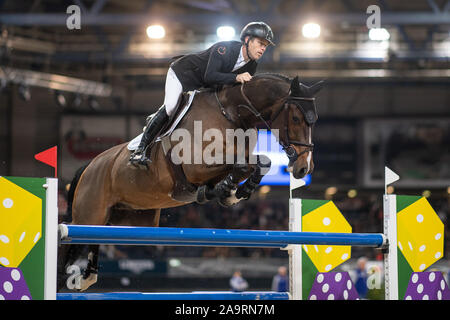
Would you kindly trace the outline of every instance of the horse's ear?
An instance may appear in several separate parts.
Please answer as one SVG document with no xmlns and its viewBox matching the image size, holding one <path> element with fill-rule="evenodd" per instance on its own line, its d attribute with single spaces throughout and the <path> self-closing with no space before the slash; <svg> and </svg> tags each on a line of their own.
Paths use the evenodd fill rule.
<svg viewBox="0 0 450 320">
<path fill-rule="evenodd" d="M 313 96 L 322 89 L 326 81 L 322 80 L 309 87 L 309 90 L 312 96 Z"/>
<path fill-rule="evenodd" d="M 293 96 L 301 96 L 300 85 L 299 81 L 299 77 L 297 76 L 292 80 L 290 89 L 292 97 Z"/>
</svg>

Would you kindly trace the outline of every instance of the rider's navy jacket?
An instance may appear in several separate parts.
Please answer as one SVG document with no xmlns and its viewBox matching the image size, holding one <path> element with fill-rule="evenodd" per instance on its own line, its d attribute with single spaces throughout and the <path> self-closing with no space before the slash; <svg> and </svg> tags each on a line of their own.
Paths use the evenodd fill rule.
<svg viewBox="0 0 450 320">
<path fill-rule="evenodd" d="M 174 61 L 171 66 L 183 86 L 183 91 L 198 89 L 202 87 L 212 87 L 217 85 L 232 84 L 236 82 L 236 75 L 245 72 L 249 72 L 252 76 L 256 72 L 257 62 L 253 60 L 250 61 L 240 68 L 232 72 L 232 70 L 236 63 L 239 56 L 242 44 L 238 41 L 223 41 L 215 44 L 209 48 L 201 52 L 183 56 Z"/>
</svg>

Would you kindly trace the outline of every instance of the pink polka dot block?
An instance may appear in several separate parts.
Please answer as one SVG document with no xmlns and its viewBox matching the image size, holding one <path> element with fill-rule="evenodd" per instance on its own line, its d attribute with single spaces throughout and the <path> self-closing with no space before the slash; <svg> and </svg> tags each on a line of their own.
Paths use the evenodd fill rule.
<svg viewBox="0 0 450 320">
<path fill-rule="evenodd" d="M 21 271 L 19 268 L 0 267 L 0 300 L 31 300 L 32 298 L 25 280 Z"/>
<path fill-rule="evenodd" d="M 413 272 L 410 279 L 404 299 L 405 300 L 450 300 L 450 291 L 448 286 L 441 272 Z"/>
<path fill-rule="evenodd" d="M 358 300 L 359 296 L 352 282 L 348 272 L 331 272 L 321 273 L 317 273 L 317 274 L 308 298 L 310 300 Z"/>
</svg>

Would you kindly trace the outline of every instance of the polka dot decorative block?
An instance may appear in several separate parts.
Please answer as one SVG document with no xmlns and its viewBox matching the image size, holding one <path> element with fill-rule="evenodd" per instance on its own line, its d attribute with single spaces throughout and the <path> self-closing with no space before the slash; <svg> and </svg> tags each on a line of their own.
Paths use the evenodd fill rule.
<svg viewBox="0 0 450 320">
<path fill-rule="evenodd" d="M 18 267 L 23 260 L 33 248 L 38 241 L 42 236 L 42 200 L 33 194 L 4 178 L 0 176 L 0 264 L 6 267 Z"/>
<path fill-rule="evenodd" d="M 328 272 L 326 273 L 318 273 L 314 282 L 308 298 L 310 300 L 358 300 L 359 296 L 349 275 L 348 272 Z"/>
<path fill-rule="evenodd" d="M 397 221 L 398 227 L 398 247 L 410 265 L 413 271 L 418 272 L 423 271 L 438 260 L 443 257 L 444 235 L 444 225 L 426 199 L 423 197 L 398 213 Z"/>
<path fill-rule="evenodd" d="M 448 286 L 441 272 L 414 272 L 411 277 L 409 282 L 405 296 L 404 300 L 450 300 L 450 291 Z"/>
<path fill-rule="evenodd" d="M 23 275 L 19 268 L 10 268 L 0 267 L 0 300 L 31 300 L 31 296 L 30 292 Z"/>
<path fill-rule="evenodd" d="M 332 201 L 330 201 L 323 205 L 303 216 L 302 221 L 302 231 L 309 232 L 330 232 L 351 233 L 352 229 L 350 225 Z M 319 272 L 325 272 L 330 271 L 350 258 L 351 254 L 351 246 L 310 245 L 304 245 L 303 248 Z"/>
</svg>

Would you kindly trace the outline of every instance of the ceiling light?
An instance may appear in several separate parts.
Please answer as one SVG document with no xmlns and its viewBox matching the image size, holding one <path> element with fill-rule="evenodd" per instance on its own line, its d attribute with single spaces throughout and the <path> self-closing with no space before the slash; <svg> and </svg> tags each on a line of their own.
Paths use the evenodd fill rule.
<svg viewBox="0 0 450 320">
<path fill-rule="evenodd" d="M 159 25 L 150 25 L 152 26 L 148 26 L 146 30 L 147 36 L 152 39 L 160 39 L 165 37 L 165 30 L 163 26 Z"/>
<path fill-rule="evenodd" d="M 328 187 L 325 192 L 325 194 L 329 195 L 333 195 L 337 193 L 338 190 L 337 187 L 331 186 L 332 187 Z"/>
<path fill-rule="evenodd" d="M 57 105 L 61 107 L 65 107 L 67 106 L 67 102 L 65 96 L 59 91 L 55 91 L 55 98 Z"/>
<path fill-rule="evenodd" d="M 424 190 L 422 194 L 423 197 L 428 198 L 431 196 L 431 191 L 429 190 Z"/>
<path fill-rule="evenodd" d="M 217 28 L 216 33 L 219 39 L 224 40 L 231 40 L 235 35 L 235 30 L 233 27 L 229 26 L 221 26 Z"/>
<path fill-rule="evenodd" d="M 355 198 L 357 195 L 357 190 L 353 189 L 350 189 L 347 194 L 349 198 Z"/>
<path fill-rule="evenodd" d="M 371 28 L 369 31 L 369 36 L 370 40 L 377 41 L 384 41 L 389 40 L 390 36 L 389 32 L 384 28 Z"/>
<path fill-rule="evenodd" d="M 318 38 L 319 37 L 321 32 L 321 28 L 319 24 L 315 23 L 307 23 L 303 25 L 302 29 L 302 33 L 304 37 L 312 39 L 314 38 Z"/>
</svg>

